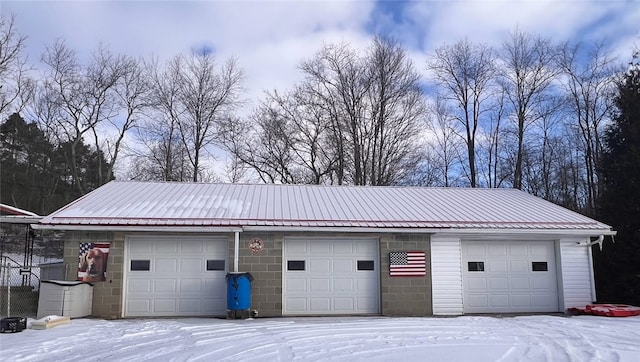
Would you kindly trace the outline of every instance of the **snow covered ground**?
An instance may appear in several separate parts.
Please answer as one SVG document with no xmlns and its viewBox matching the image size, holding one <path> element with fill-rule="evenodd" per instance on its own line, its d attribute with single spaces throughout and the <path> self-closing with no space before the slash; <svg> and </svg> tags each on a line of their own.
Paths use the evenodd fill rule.
<svg viewBox="0 0 640 362">
<path fill-rule="evenodd" d="M 29 329 L 19 333 L 0 334 L 1 361 L 8 361 L 235 361 L 317 361 L 321 360 L 376 361 L 560 361 L 640 361 L 640 317 L 614 318 L 590 316 L 577 316 L 571 317 L 538 315 L 499 318 L 472 316 L 449 318 L 327 317 L 311 318 L 261 318 L 245 320 L 232 320 L 199 318 L 185 319 L 136 319 L 107 321 L 96 319 L 76 319 L 67 324 L 44 330 Z"/>
</svg>

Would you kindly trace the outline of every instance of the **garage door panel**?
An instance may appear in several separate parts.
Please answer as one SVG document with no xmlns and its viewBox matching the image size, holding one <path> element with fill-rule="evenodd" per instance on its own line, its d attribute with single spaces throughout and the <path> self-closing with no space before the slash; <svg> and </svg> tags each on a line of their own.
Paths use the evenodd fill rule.
<svg viewBox="0 0 640 362">
<path fill-rule="evenodd" d="M 225 270 L 207 271 L 207 260 L 218 260 L 223 262 L 217 264 L 216 268 L 222 266 L 226 269 L 228 249 L 228 241 L 224 239 L 183 238 L 179 239 L 141 237 L 143 238 L 128 238 L 125 264 L 130 270 L 132 260 L 149 260 L 149 270 L 126 271 L 125 282 L 125 316 L 220 316 L 226 314 L 226 293 Z M 203 252 L 207 250 L 216 252 Z"/>
<path fill-rule="evenodd" d="M 337 278 L 333 280 L 333 284 L 334 286 L 333 290 L 337 292 L 343 292 L 352 293 L 355 291 L 354 286 L 354 280 L 352 279 L 337 279 Z"/>
<path fill-rule="evenodd" d="M 356 299 L 357 307 L 355 307 L 359 310 L 373 310 L 377 308 L 378 306 L 378 299 L 375 297 L 357 297 Z"/>
<path fill-rule="evenodd" d="M 354 247 L 353 243 L 337 242 L 336 243 L 335 241 L 331 243 L 333 247 L 333 250 L 332 255 L 351 255 L 358 252 L 356 251 L 358 250 L 354 250 Z M 357 246 L 355 249 L 358 249 Z"/>
<path fill-rule="evenodd" d="M 204 273 L 206 269 L 206 262 L 201 258 L 184 258 L 179 261 L 180 269 L 180 274 L 189 274 Z"/>
<path fill-rule="evenodd" d="M 330 243 L 312 243 L 308 245 L 308 249 L 309 249 L 311 254 L 327 256 L 332 254 L 331 249 L 332 244 Z"/>
<path fill-rule="evenodd" d="M 488 307 L 488 295 L 484 294 L 480 295 L 469 294 L 467 300 L 465 300 L 465 303 L 472 307 L 479 308 L 483 308 Z"/>
<path fill-rule="evenodd" d="M 558 288 L 555 269 L 555 250 L 553 241 L 462 241 L 463 290 L 463 307 L 465 313 L 539 312 L 558 312 Z M 480 262 L 484 263 L 484 268 L 478 266 Z"/>
<path fill-rule="evenodd" d="M 165 299 L 157 298 L 153 300 L 153 308 L 152 312 L 156 313 L 165 314 L 171 314 L 177 312 L 176 307 L 176 303 L 175 299 Z"/>
<path fill-rule="evenodd" d="M 490 290 L 498 291 L 501 290 L 508 290 L 509 288 L 509 283 L 508 278 L 489 278 L 488 281 L 488 285 Z"/>
<path fill-rule="evenodd" d="M 144 280 L 140 279 L 132 280 L 130 279 L 127 284 L 127 290 L 126 288 L 127 293 L 129 293 L 133 291 L 137 291 L 141 293 L 150 293 L 152 289 L 151 287 L 152 283 L 150 280 Z"/>
<path fill-rule="evenodd" d="M 529 290 L 530 288 L 529 278 L 510 278 L 510 284 L 511 290 Z"/>
<path fill-rule="evenodd" d="M 313 259 L 309 260 L 308 265 L 309 265 L 308 270 L 309 273 L 322 273 L 327 274 L 331 272 L 331 261 L 329 258 L 325 258 L 319 259 Z"/>
<path fill-rule="evenodd" d="M 485 299 L 486 301 L 490 301 L 490 304 L 489 302 L 485 305 L 482 307 L 490 307 L 488 306 L 497 307 L 508 308 L 510 305 L 510 299 L 509 295 L 503 294 L 493 294 L 486 298 Z"/>
<path fill-rule="evenodd" d="M 310 279 L 309 287 L 310 285 L 309 291 L 312 292 L 328 292 L 331 290 L 330 285 L 330 280 L 326 278 L 312 278 L 314 279 Z"/>
<path fill-rule="evenodd" d="M 511 305 L 517 308 L 520 307 L 530 307 L 532 304 L 530 295 L 512 295 L 511 298 Z"/>
<path fill-rule="evenodd" d="M 358 293 L 358 295 L 365 295 L 369 294 L 372 290 L 377 290 L 377 285 L 378 285 L 376 280 L 372 278 L 360 278 L 356 280 L 356 290 Z M 377 300 L 377 297 L 373 298 L 373 299 Z"/>
<path fill-rule="evenodd" d="M 470 278 L 466 281 L 468 281 L 468 286 L 469 290 L 476 291 L 486 292 L 487 290 L 487 279 L 483 278 Z"/>
<path fill-rule="evenodd" d="M 162 240 L 155 243 L 155 253 L 158 254 L 167 254 L 176 255 L 178 252 L 178 246 L 175 241 L 168 241 Z"/>
<path fill-rule="evenodd" d="M 174 279 L 157 279 L 155 280 L 154 281 L 154 286 L 153 291 L 156 293 L 176 293 L 177 291 L 177 281 Z"/>
<path fill-rule="evenodd" d="M 531 288 L 536 290 L 549 291 L 554 291 L 556 287 L 556 283 L 552 283 L 552 281 L 548 278 L 532 278 L 531 281 Z"/>
<path fill-rule="evenodd" d="M 365 255 L 377 255 L 378 253 L 378 248 L 377 243 L 372 243 L 371 241 L 367 240 L 360 240 L 355 242 L 355 249 L 352 254 Z"/>
<path fill-rule="evenodd" d="M 151 263 L 151 271 L 159 273 L 166 273 L 175 275 L 179 271 L 178 266 L 178 260 L 174 258 L 169 259 L 163 258 L 159 258 L 155 259 L 155 262 Z"/>
<path fill-rule="evenodd" d="M 530 264 L 527 260 L 520 260 L 516 261 L 510 261 L 509 264 L 509 272 L 513 274 L 514 273 L 527 273 L 529 272 Z"/>
<path fill-rule="evenodd" d="M 181 298 L 178 302 L 178 311 L 182 313 L 188 313 L 194 310 L 200 310 L 202 307 L 201 300 L 199 299 L 191 299 Z"/>
<path fill-rule="evenodd" d="M 202 294 L 203 290 L 202 285 L 202 280 L 200 279 L 181 279 L 180 282 L 180 292 L 183 293 L 191 293 Z"/>
<path fill-rule="evenodd" d="M 146 243 L 134 243 L 136 244 L 131 243 L 132 244 L 128 245 L 129 248 L 129 252 L 138 255 L 149 255 L 154 253 L 154 245 Z"/>
<path fill-rule="evenodd" d="M 485 262 L 487 272 L 507 272 L 508 270 L 508 264 L 506 260 L 494 261 L 496 260 L 491 260 L 487 262 Z"/>
<path fill-rule="evenodd" d="M 525 244 L 523 245 L 509 245 L 509 255 L 512 257 L 527 257 L 529 252 L 529 246 Z"/>
<path fill-rule="evenodd" d="M 220 277 L 213 276 L 203 280 L 202 282 L 202 286 L 204 291 L 215 291 L 223 289 L 227 288 L 226 287 L 226 273 L 225 275 L 219 276 Z"/>
<path fill-rule="evenodd" d="M 315 297 L 317 298 L 311 298 L 309 299 L 310 305 L 310 310 L 312 314 L 315 313 L 321 313 L 323 314 L 329 312 L 331 309 L 331 299 L 327 297 L 322 297 L 324 298 Z"/>
<path fill-rule="evenodd" d="M 285 291 L 290 292 L 306 292 L 308 291 L 307 287 L 308 281 L 306 278 L 294 277 L 296 278 L 292 277 L 286 280 L 285 285 Z"/>
<path fill-rule="evenodd" d="M 334 261 L 333 259 L 333 272 L 336 273 L 347 273 L 354 272 L 355 270 L 354 264 L 354 260 L 339 259 L 335 259 Z"/>
<path fill-rule="evenodd" d="M 377 265 L 378 255 L 378 243 L 376 239 L 327 239 L 313 238 L 308 240 L 302 239 L 286 239 L 283 246 L 284 281 L 283 306 L 283 314 L 370 314 L 379 313 L 379 274 Z M 305 260 L 305 270 L 291 270 L 290 262 Z M 360 270 L 356 270 L 361 260 Z"/>
<path fill-rule="evenodd" d="M 130 313 L 137 315 L 149 315 L 149 314 L 151 310 L 151 301 L 148 299 L 143 299 L 141 300 L 129 300 L 128 303 L 128 309 Z"/>
<path fill-rule="evenodd" d="M 506 245 L 494 244 L 492 244 L 487 246 L 487 251 L 486 255 L 490 256 L 491 257 L 500 256 L 504 257 L 507 256 L 507 249 Z"/>
<path fill-rule="evenodd" d="M 203 248 L 204 247 L 202 243 L 191 243 L 188 242 L 179 244 L 180 252 L 182 255 L 197 254 L 195 255 L 200 254 L 204 251 Z"/>
<path fill-rule="evenodd" d="M 333 301 L 334 304 L 333 307 L 334 310 L 339 311 L 346 313 L 353 311 L 355 308 L 354 298 L 334 298 Z"/>
<path fill-rule="evenodd" d="M 305 312 L 308 310 L 307 305 L 307 298 L 299 297 L 286 297 L 286 300 L 285 300 L 287 307 L 288 310 L 294 312 Z"/>
</svg>

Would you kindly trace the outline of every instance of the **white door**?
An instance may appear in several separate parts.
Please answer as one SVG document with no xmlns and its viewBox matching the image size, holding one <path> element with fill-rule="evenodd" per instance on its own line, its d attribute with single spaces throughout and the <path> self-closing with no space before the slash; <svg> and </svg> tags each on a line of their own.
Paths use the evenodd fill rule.
<svg viewBox="0 0 640 362">
<path fill-rule="evenodd" d="M 463 309 L 465 313 L 498 313 L 521 312 L 559 312 L 554 242 L 550 241 L 509 242 L 495 241 L 462 241 L 463 298 Z"/>
<path fill-rule="evenodd" d="M 348 314 L 376 314 L 380 312 L 379 301 L 379 277 L 380 273 L 378 243 L 377 239 L 361 239 L 353 238 L 345 239 L 310 238 L 306 239 L 285 239 L 283 249 L 283 315 L 325 315 Z"/>
<path fill-rule="evenodd" d="M 126 241 L 124 293 L 124 316 L 130 317 L 137 316 L 221 316 L 226 314 L 226 275 L 229 250 L 227 239 L 183 237 L 129 237 Z"/>
</svg>

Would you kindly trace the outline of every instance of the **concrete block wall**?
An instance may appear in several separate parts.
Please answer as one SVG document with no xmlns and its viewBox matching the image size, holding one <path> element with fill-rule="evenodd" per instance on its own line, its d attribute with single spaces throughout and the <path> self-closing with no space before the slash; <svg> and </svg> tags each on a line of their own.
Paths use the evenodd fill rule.
<svg viewBox="0 0 640 362">
<path fill-rule="evenodd" d="M 282 316 L 282 254 L 283 236 L 280 234 L 242 232 L 240 236 L 239 263 L 239 272 L 250 272 L 253 277 L 252 288 L 251 309 L 258 310 L 259 316 L 264 317 Z M 260 252 L 252 253 L 248 247 L 249 241 L 254 238 L 261 238 L 264 242 L 264 249 Z M 233 249 L 231 248 L 232 257 L 229 259 L 233 261 Z M 228 270 L 233 270 L 232 262 Z"/>
<path fill-rule="evenodd" d="M 77 280 L 77 274 L 79 259 L 79 247 L 81 243 L 93 242 L 94 243 L 110 243 L 109 254 L 107 264 L 107 280 L 103 282 L 97 282 L 93 283 L 93 295 L 92 316 L 109 319 L 120 318 L 122 314 L 123 265 L 124 261 L 124 237 L 122 233 L 102 232 L 76 232 L 66 232 L 64 251 L 65 279 L 70 281 Z"/>
<path fill-rule="evenodd" d="M 382 314 L 386 316 L 421 316 L 432 315 L 432 299 L 430 265 L 430 246 L 429 235 L 423 234 L 387 234 L 380 237 L 381 281 L 381 294 Z M 389 276 L 389 253 L 396 251 L 424 251 L 426 260 L 426 276 L 396 277 Z"/>
</svg>

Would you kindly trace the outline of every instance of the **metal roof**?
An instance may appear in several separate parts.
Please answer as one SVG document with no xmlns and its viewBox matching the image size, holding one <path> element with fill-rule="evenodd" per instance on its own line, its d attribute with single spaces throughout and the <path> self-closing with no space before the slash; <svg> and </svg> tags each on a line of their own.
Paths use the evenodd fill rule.
<svg viewBox="0 0 640 362">
<path fill-rule="evenodd" d="M 484 229 L 587 230 L 610 231 L 612 227 L 521 191 L 512 189 L 332 186 L 261 184 L 231 184 L 112 181 L 46 217 L 39 223 L 43 226 L 119 226 L 125 228 L 136 226 L 177 227 L 235 227 L 239 228 L 262 227 L 282 227 L 385 228 Z"/>
<path fill-rule="evenodd" d="M 32 212 L 15 207 L 5 204 L 0 203 L 0 223 L 17 224 L 28 224 L 35 223 L 42 219 L 42 216 L 39 215 Z"/>
</svg>

